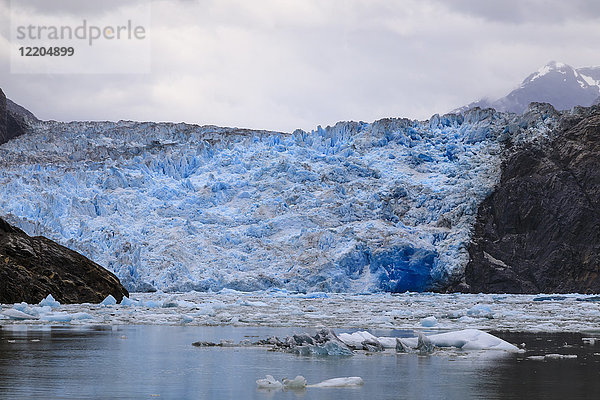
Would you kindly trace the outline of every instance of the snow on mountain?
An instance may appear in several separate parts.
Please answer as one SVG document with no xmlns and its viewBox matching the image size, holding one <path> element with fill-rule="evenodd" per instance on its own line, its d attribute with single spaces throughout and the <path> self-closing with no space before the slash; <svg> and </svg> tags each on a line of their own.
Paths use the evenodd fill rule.
<svg viewBox="0 0 600 400">
<path fill-rule="evenodd" d="M 336 291 L 345 292 L 429 290 L 461 275 L 468 259 L 466 248 L 478 206 L 499 179 L 503 139 L 510 138 L 512 142 L 539 140 L 557 123 L 557 112 L 544 105 L 536 105 L 522 117 L 477 108 L 462 115 L 435 116 L 425 122 L 386 118 L 372 123 L 346 122 L 308 132 L 285 133 L 165 123 L 109 122 L 35 122 L 33 131 L 0 146 L 0 213 L 29 234 L 42 234 L 80 252 L 117 274 L 127 288 L 134 291 L 157 289 L 168 291 L 283 288 L 294 291 Z"/>
<path fill-rule="evenodd" d="M 455 110 L 453 112 L 463 112 L 474 107 L 487 108 L 493 108 L 499 111 L 519 113 L 523 113 L 531 102 L 546 102 L 552 104 L 557 110 L 566 110 L 576 106 L 591 106 L 600 96 L 600 67 L 587 67 L 576 69 L 564 63 L 552 61 L 527 77 L 520 86 L 504 97 L 494 101 L 487 99 L 480 100 Z"/>
</svg>

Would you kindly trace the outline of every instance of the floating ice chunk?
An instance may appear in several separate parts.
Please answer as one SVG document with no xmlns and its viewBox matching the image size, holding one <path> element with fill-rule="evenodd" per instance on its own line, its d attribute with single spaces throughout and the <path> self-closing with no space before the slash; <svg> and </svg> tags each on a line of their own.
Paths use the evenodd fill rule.
<svg viewBox="0 0 600 400">
<path fill-rule="evenodd" d="M 78 320 L 93 319 L 93 316 L 85 312 L 76 312 L 78 313 L 71 314 L 71 319 L 74 320 Z"/>
<path fill-rule="evenodd" d="M 282 381 L 283 385 L 286 389 L 302 389 L 306 387 L 307 385 L 306 379 L 302 376 L 295 376 L 297 377 L 291 380 L 286 378 L 285 377 Z"/>
<path fill-rule="evenodd" d="M 420 321 L 421 326 L 426 327 L 433 327 L 437 325 L 438 323 L 437 319 L 435 316 L 432 316 L 424 318 Z"/>
<path fill-rule="evenodd" d="M 266 375 L 265 379 L 259 379 L 256 381 L 258 388 L 263 389 L 281 389 L 283 386 L 282 382 L 276 381 L 272 375 Z"/>
<path fill-rule="evenodd" d="M 545 359 L 545 357 L 543 356 L 530 356 L 525 358 L 527 359 L 525 360 L 536 361 L 544 361 Z"/>
<path fill-rule="evenodd" d="M 52 308 L 49 306 L 33 306 L 23 310 L 22 311 L 28 314 L 38 316 L 43 315 L 47 313 L 52 312 Z"/>
<path fill-rule="evenodd" d="M 313 355 L 320 356 L 350 356 L 354 354 L 345 344 L 336 342 L 326 342 L 325 344 L 319 345 L 304 345 L 296 347 L 290 350 L 298 355 L 307 356 Z"/>
<path fill-rule="evenodd" d="M 44 315 L 40 318 L 40 320 L 52 322 L 70 322 L 72 319 L 72 315 L 69 314 L 65 312 L 54 312 L 52 313 L 48 313 Z"/>
<path fill-rule="evenodd" d="M 193 308 L 197 306 L 196 303 L 191 302 L 183 300 L 178 300 L 177 303 L 179 307 L 186 308 Z"/>
<path fill-rule="evenodd" d="M 410 352 L 410 346 L 401 339 L 399 338 L 395 338 L 395 342 L 396 342 L 395 348 L 397 353 L 406 353 Z"/>
<path fill-rule="evenodd" d="M 161 302 L 156 301 L 152 300 L 150 300 L 146 302 L 145 301 L 143 305 L 148 308 L 161 308 L 163 303 Z"/>
<path fill-rule="evenodd" d="M 520 350 L 515 346 L 495 336 L 477 329 L 468 329 L 459 331 L 438 334 L 427 336 L 436 347 L 456 347 L 465 350 L 501 350 L 511 352 L 520 352 Z"/>
<path fill-rule="evenodd" d="M 327 298 L 329 297 L 327 293 L 323 292 L 310 292 L 303 296 L 303 297 L 308 299 L 315 298 Z"/>
<path fill-rule="evenodd" d="M 598 338 L 589 337 L 585 337 L 581 339 L 584 344 L 590 345 L 594 346 L 597 341 L 600 341 L 600 339 Z"/>
<path fill-rule="evenodd" d="M 316 384 L 311 385 L 307 385 L 307 387 L 320 388 L 329 388 L 350 387 L 354 387 L 363 385 L 365 383 L 361 377 L 342 377 L 340 378 L 335 378 L 326 380 Z"/>
<path fill-rule="evenodd" d="M 109 306 L 116 305 L 117 303 L 116 299 L 111 295 L 108 295 L 100 304 L 103 306 Z"/>
<path fill-rule="evenodd" d="M 216 313 L 214 306 L 210 304 L 205 304 L 201 306 L 192 314 L 190 315 L 197 316 L 214 316 Z"/>
<path fill-rule="evenodd" d="M 577 355 L 573 354 L 556 354 L 552 353 L 552 354 L 533 356 L 526 357 L 526 360 L 535 361 L 560 360 L 561 359 L 577 359 L 578 357 Z"/>
<path fill-rule="evenodd" d="M 163 308 L 175 308 L 179 307 L 179 305 L 177 301 L 176 301 L 174 297 L 171 297 L 163 302 L 162 305 Z"/>
<path fill-rule="evenodd" d="M 532 299 L 536 302 L 543 301 L 562 301 L 567 299 L 567 297 L 565 296 L 540 296 Z"/>
<path fill-rule="evenodd" d="M 124 296 L 120 303 L 120 305 L 125 306 L 134 306 L 139 305 L 139 301 L 133 300 L 129 298 L 126 296 Z"/>
<path fill-rule="evenodd" d="M 10 319 L 15 320 L 36 320 L 40 318 L 37 316 L 31 315 L 14 308 L 13 309 L 9 309 L 3 312 L 2 314 Z"/>
<path fill-rule="evenodd" d="M 223 288 L 218 292 L 219 294 L 238 295 L 242 295 L 245 293 L 237 290 L 227 288 Z"/>
<path fill-rule="evenodd" d="M 417 351 L 418 349 L 421 354 L 428 354 L 432 353 L 435 349 L 435 347 L 430 338 L 426 336 L 421 333 L 419 333 L 417 347 Z"/>
<path fill-rule="evenodd" d="M 362 348 L 362 342 L 366 340 L 378 340 L 378 338 L 366 331 L 358 331 L 351 334 L 347 333 L 342 333 L 338 334 L 338 338 L 347 345 L 351 347 L 358 348 Z"/>
<path fill-rule="evenodd" d="M 241 299 L 237 301 L 237 304 L 242 306 L 259 307 L 268 307 L 268 304 L 264 302 L 260 301 L 253 301 L 241 300 Z"/>
<path fill-rule="evenodd" d="M 188 315 L 183 314 L 181 317 L 181 322 L 185 324 L 193 321 L 193 317 L 192 317 Z"/>
<path fill-rule="evenodd" d="M 486 318 L 493 319 L 493 313 L 490 307 L 486 305 L 480 304 L 476 304 L 467 311 L 467 315 L 471 317 L 482 318 Z"/>
<path fill-rule="evenodd" d="M 47 294 L 49 295 L 38 304 L 41 306 L 48 306 L 52 308 L 56 308 L 60 307 L 60 303 L 53 298 L 52 294 Z"/>
<path fill-rule="evenodd" d="M 29 309 L 29 305 L 27 303 L 23 302 L 19 303 L 15 303 L 13 306 L 13 309 L 24 312 Z"/>
<path fill-rule="evenodd" d="M 378 337 L 377 339 L 380 344 L 385 348 L 395 348 L 396 346 L 396 338 L 392 337 Z"/>
<path fill-rule="evenodd" d="M 577 359 L 578 356 L 574 354 L 547 354 L 543 357 L 547 360 L 570 359 Z"/>
<path fill-rule="evenodd" d="M 412 316 L 413 312 L 411 310 L 405 309 L 400 309 L 398 310 L 393 310 L 389 313 L 391 317 L 396 318 L 407 318 L 411 316 Z"/>
</svg>

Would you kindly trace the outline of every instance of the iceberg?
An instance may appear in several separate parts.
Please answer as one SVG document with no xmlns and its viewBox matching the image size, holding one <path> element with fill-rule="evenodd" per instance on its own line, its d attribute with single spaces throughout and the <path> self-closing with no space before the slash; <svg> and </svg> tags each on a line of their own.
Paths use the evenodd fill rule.
<svg viewBox="0 0 600 400">
<path fill-rule="evenodd" d="M 39 318 L 43 321 L 54 322 L 69 322 L 73 319 L 72 315 L 66 312 L 52 312 L 50 313 L 45 314 Z"/>
<path fill-rule="evenodd" d="M 258 389 L 272 389 L 277 390 L 282 389 L 290 389 L 294 390 L 309 388 L 331 388 L 354 387 L 360 386 L 364 384 L 362 377 L 344 377 L 328 379 L 318 383 L 307 385 L 306 379 L 302 376 L 296 376 L 296 378 L 292 379 L 283 378 L 281 382 L 277 380 L 271 375 L 266 375 L 265 379 L 259 379 L 256 381 Z"/>
<path fill-rule="evenodd" d="M 111 295 L 108 295 L 100 304 L 103 306 L 109 306 L 116 305 L 117 303 L 116 299 Z"/>
<path fill-rule="evenodd" d="M 262 379 L 258 379 L 256 382 L 259 389 L 281 389 L 283 386 L 282 382 L 277 381 L 272 375 L 266 375 L 266 378 Z"/>
<path fill-rule="evenodd" d="M 2 315 L 9 318 L 9 319 L 16 320 L 35 320 L 39 319 L 39 317 L 35 315 L 28 314 L 26 313 L 13 308 L 14 309 L 9 309 L 2 312 Z"/>
<path fill-rule="evenodd" d="M 436 326 L 438 322 L 436 317 L 434 316 L 428 316 L 430 317 L 423 318 L 420 322 L 421 326 L 426 327 L 434 327 Z"/>
<path fill-rule="evenodd" d="M 366 338 L 370 341 L 378 342 L 384 348 L 396 348 L 396 352 L 410 352 L 417 350 L 424 355 L 433 352 L 435 347 L 442 348 L 451 347 L 467 351 L 476 350 L 497 350 L 511 352 L 522 352 L 519 348 L 501 339 L 486 332 L 476 329 L 465 329 L 463 330 L 430 335 L 426 336 L 421 333 L 415 338 L 376 337 L 367 332 L 361 331 L 350 334 L 346 333 L 340 333 L 337 337 L 348 346 L 356 349 L 360 349 L 362 345 L 361 339 Z"/>
<path fill-rule="evenodd" d="M 317 388 L 331 388 L 350 387 L 354 387 L 363 385 L 365 383 L 361 377 L 343 377 L 341 378 L 334 378 L 326 380 L 316 384 L 308 385 L 306 387 Z"/>
<path fill-rule="evenodd" d="M 56 308 L 60 307 L 60 303 L 53 298 L 52 294 L 47 294 L 49 295 L 38 304 L 41 306 L 48 306 L 52 308 Z"/>
</svg>

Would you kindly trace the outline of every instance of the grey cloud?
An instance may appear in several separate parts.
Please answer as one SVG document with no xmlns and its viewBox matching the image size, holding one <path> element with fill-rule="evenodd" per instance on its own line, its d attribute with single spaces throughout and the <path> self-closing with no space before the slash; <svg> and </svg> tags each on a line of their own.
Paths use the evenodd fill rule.
<svg viewBox="0 0 600 400">
<path fill-rule="evenodd" d="M 596 0 L 572 0 L 568 1 L 560 0 L 481 0 L 477 1 L 469 0 L 431 0 L 431 2 L 454 11 L 492 21 L 511 24 L 534 23 L 560 23 L 570 20 L 587 20 L 600 18 L 600 3 Z"/>
<path fill-rule="evenodd" d="M 286 2 L 282 0 L 222 1 L 165 0 L 153 2 L 152 46 L 154 55 L 151 75 L 22 75 L 9 73 L 9 49 L 0 42 L 0 85 L 10 97 L 45 119 L 110 119 L 165 120 L 290 131 L 296 128 L 308 129 L 348 119 L 370 121 L 385 117 L 427 118 L 434 113 L 443 113 L 484 96 L 499 97 L 506 94 L 526 76 L 552 59 L 578 66 L 598 64 L 596 10 L 591 2 L 576 1 L 563 5 L 576 8 L 551 17 L 551 6 L 535 17 L 529 16 L 536 1 L 505 1 L 500 5 L 485 1 L 433 0 L 346 0 Z M 576 24 L 561 24 L 556 21 L 576 20 Z"/>
<path fill-rule="evenodd" d="M 11 0 L 10 5 L 12 7 L 26 8 L 37 14 L 48 15 L 72 15 L 84 17 L 89 17 L 107 14 L 123 7 L 142 3 L 148 3 L 150 0 L 103 0 L 99 1 L 93 0 L 91 1 L 85 0 Z"/>
</svg>

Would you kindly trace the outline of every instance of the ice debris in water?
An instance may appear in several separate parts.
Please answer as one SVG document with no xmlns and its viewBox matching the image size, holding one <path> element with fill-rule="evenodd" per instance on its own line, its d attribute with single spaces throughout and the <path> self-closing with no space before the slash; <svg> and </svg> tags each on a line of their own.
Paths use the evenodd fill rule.
<svg viewBox="0 0 600 400">
<path fill-rule="evenodd" d="M 283 378 L 281 382 L 277 380 L 271 375 L 266 375 L 265 379 L 258 379 L 256 382 L 259 389 L 293 389 L 316 388 L 330 388 L 353 387 L 360 386 L 364 384 L 362 377 L 344 377 L 328 379 L 315 384 L 307 385 L 306 379 L 302 376 L 296 376 L 296 378 L 292 379 Z"/>
<path fill-rule="evenodd" d="M 322 388 L 350 387 L 363 385 L 365 383 L 361 377 L 343 377 L 341 378 L 335 378 L 326 380 L 316 384 L 311 385 L 307 385 L 307 387 Z"/>
<path fill-rule="evenodd" d="M 270 346 L 274 350 L 294 353 L 305 356 L 315 355 L 320 356 L 352 356 L 356 350 L 371 352 L 379 352 L 388 349 L 394 349 L 399 353 L 408 353 L 431 354 L 438 348 L 454 348 L 466 351 L 477 350 L 497 350 L 509 352 L 524 352 L 517 347 L 495 336 L 477 329 L 468 329 L 431 335 L 427 336 L 420 332 L 415 338 L 376 337 L 365 330 L 352 333 L 340 333 L 338 337 L 332 330 L 323 329 L 314 335 L 305 334 L 295 334 L 282 339 L 275 337 L 259 340 L 253 343 L 240 343 L 239 345 L 207 342 L 196 342 L 192 345 L 199 347 L 222 347 L 254 345 L 259 346 Z"/>
<path fill-rule="evenodd" d="M 139 305 L 139 302 L 135 300 L 133 300 L 126 296 L 124 296 L 121 301 L 120 304 L 122 306 L 128 307 L 129 306 L 134 306 Z"/>
<path fill-rule="evenodd" d="M 39 319 L 39 317 L 37 316 L 26 313 L 13 308 L 14 309 L 9 309 L 5 311 L 1 314 L 13 320 L 30 320 Z"/>
<path fill-rule="evenodd" d="M 57 308 L 60 307 L 60 303 L 53 298 L 52 294 L 47 294 L 49 295 L 38 304 L 41 306 L 49 306 L 53 308 Z"/>
<path fill-rule="evenodd" d="M 107 306 L 116 305 L 117 303 L 116 299 L 111 295 L 108 295 L 100 304 L 104 306 Z"/>
<path fill-rule="evenodd" d="M 300 389 L 306 387 L 307 385 L 306 379 L 302 376 L 296 376 L 296 378 L 292 379 L 283 378 L 282 381 L 283 385 L 285 388 L 294 389 Z"/>
<path fill-rule="evenodd" d="M 432 316 L 424 318 L 420 321 L 422 327 L 435 327 L 438 323 L 437 319 L 435 316 Z"/>
<path fill-rule="evenodd" d="M 277 381 L 272 375 L 266 375 L 266 379 L 259 379 L 256 381 L 258 388 L 263 389 L 279 389 L 283 387 L 283 386 L 282 382 Z"/>
<path fill-rule="evenodd" d="M 480 318 L 486 318 L 493 319 L 493 313 L 490 307 L 486 305 L 480 304 L 476 304 L 467 311 L 467 315 L 471 317 Z"/>
<path fill-rule="evenodd" d="M 312 355 L 323 356 L 327 355 L 332 356 L 348 356 L 353 355 L 352 350 L 342 341 L 337 337 L 333 330 L 327 329 L 323 329 L 312 336 L 305 334 L 300 334 L 289 336 L 284 340 L 281 346 L 274 346 L 282 350 L 305 356 Z"/>
<path fill-rule="evenodd" d="M 554 353 L 550 354 L 536 356 L 532 356 L 526 357 L 526 360 L 535 361 L 559 360 L 570 359 L 577 359 L 578 357 L 577 355 L 573 354 L 557 354 Z"/>
<path fill-rule="evenodd" d="M 463 350 L 499 350 L 511 352 L 521 352 L 517 347 L 495 336 L 477 329 L 466 329 L 458 331 L 437 334 L 426 336 L 421 333 L 415 338 L 398 338 L 376 337 L 366 332 L 356 332 L 352 334 L 344 333 L 339 334 L 340 340 L 350 347 L 360 350 L 370 350 L 364 343 L 370 343 L 377 342 L 384 348 L 396 348 L 396 352 L 408 352 L 417 351 L 421 353 L 431 353 L 435 348 L 452 347 Z M 369 342 L 363 342 L 366 338 Z"/>
</svg>

